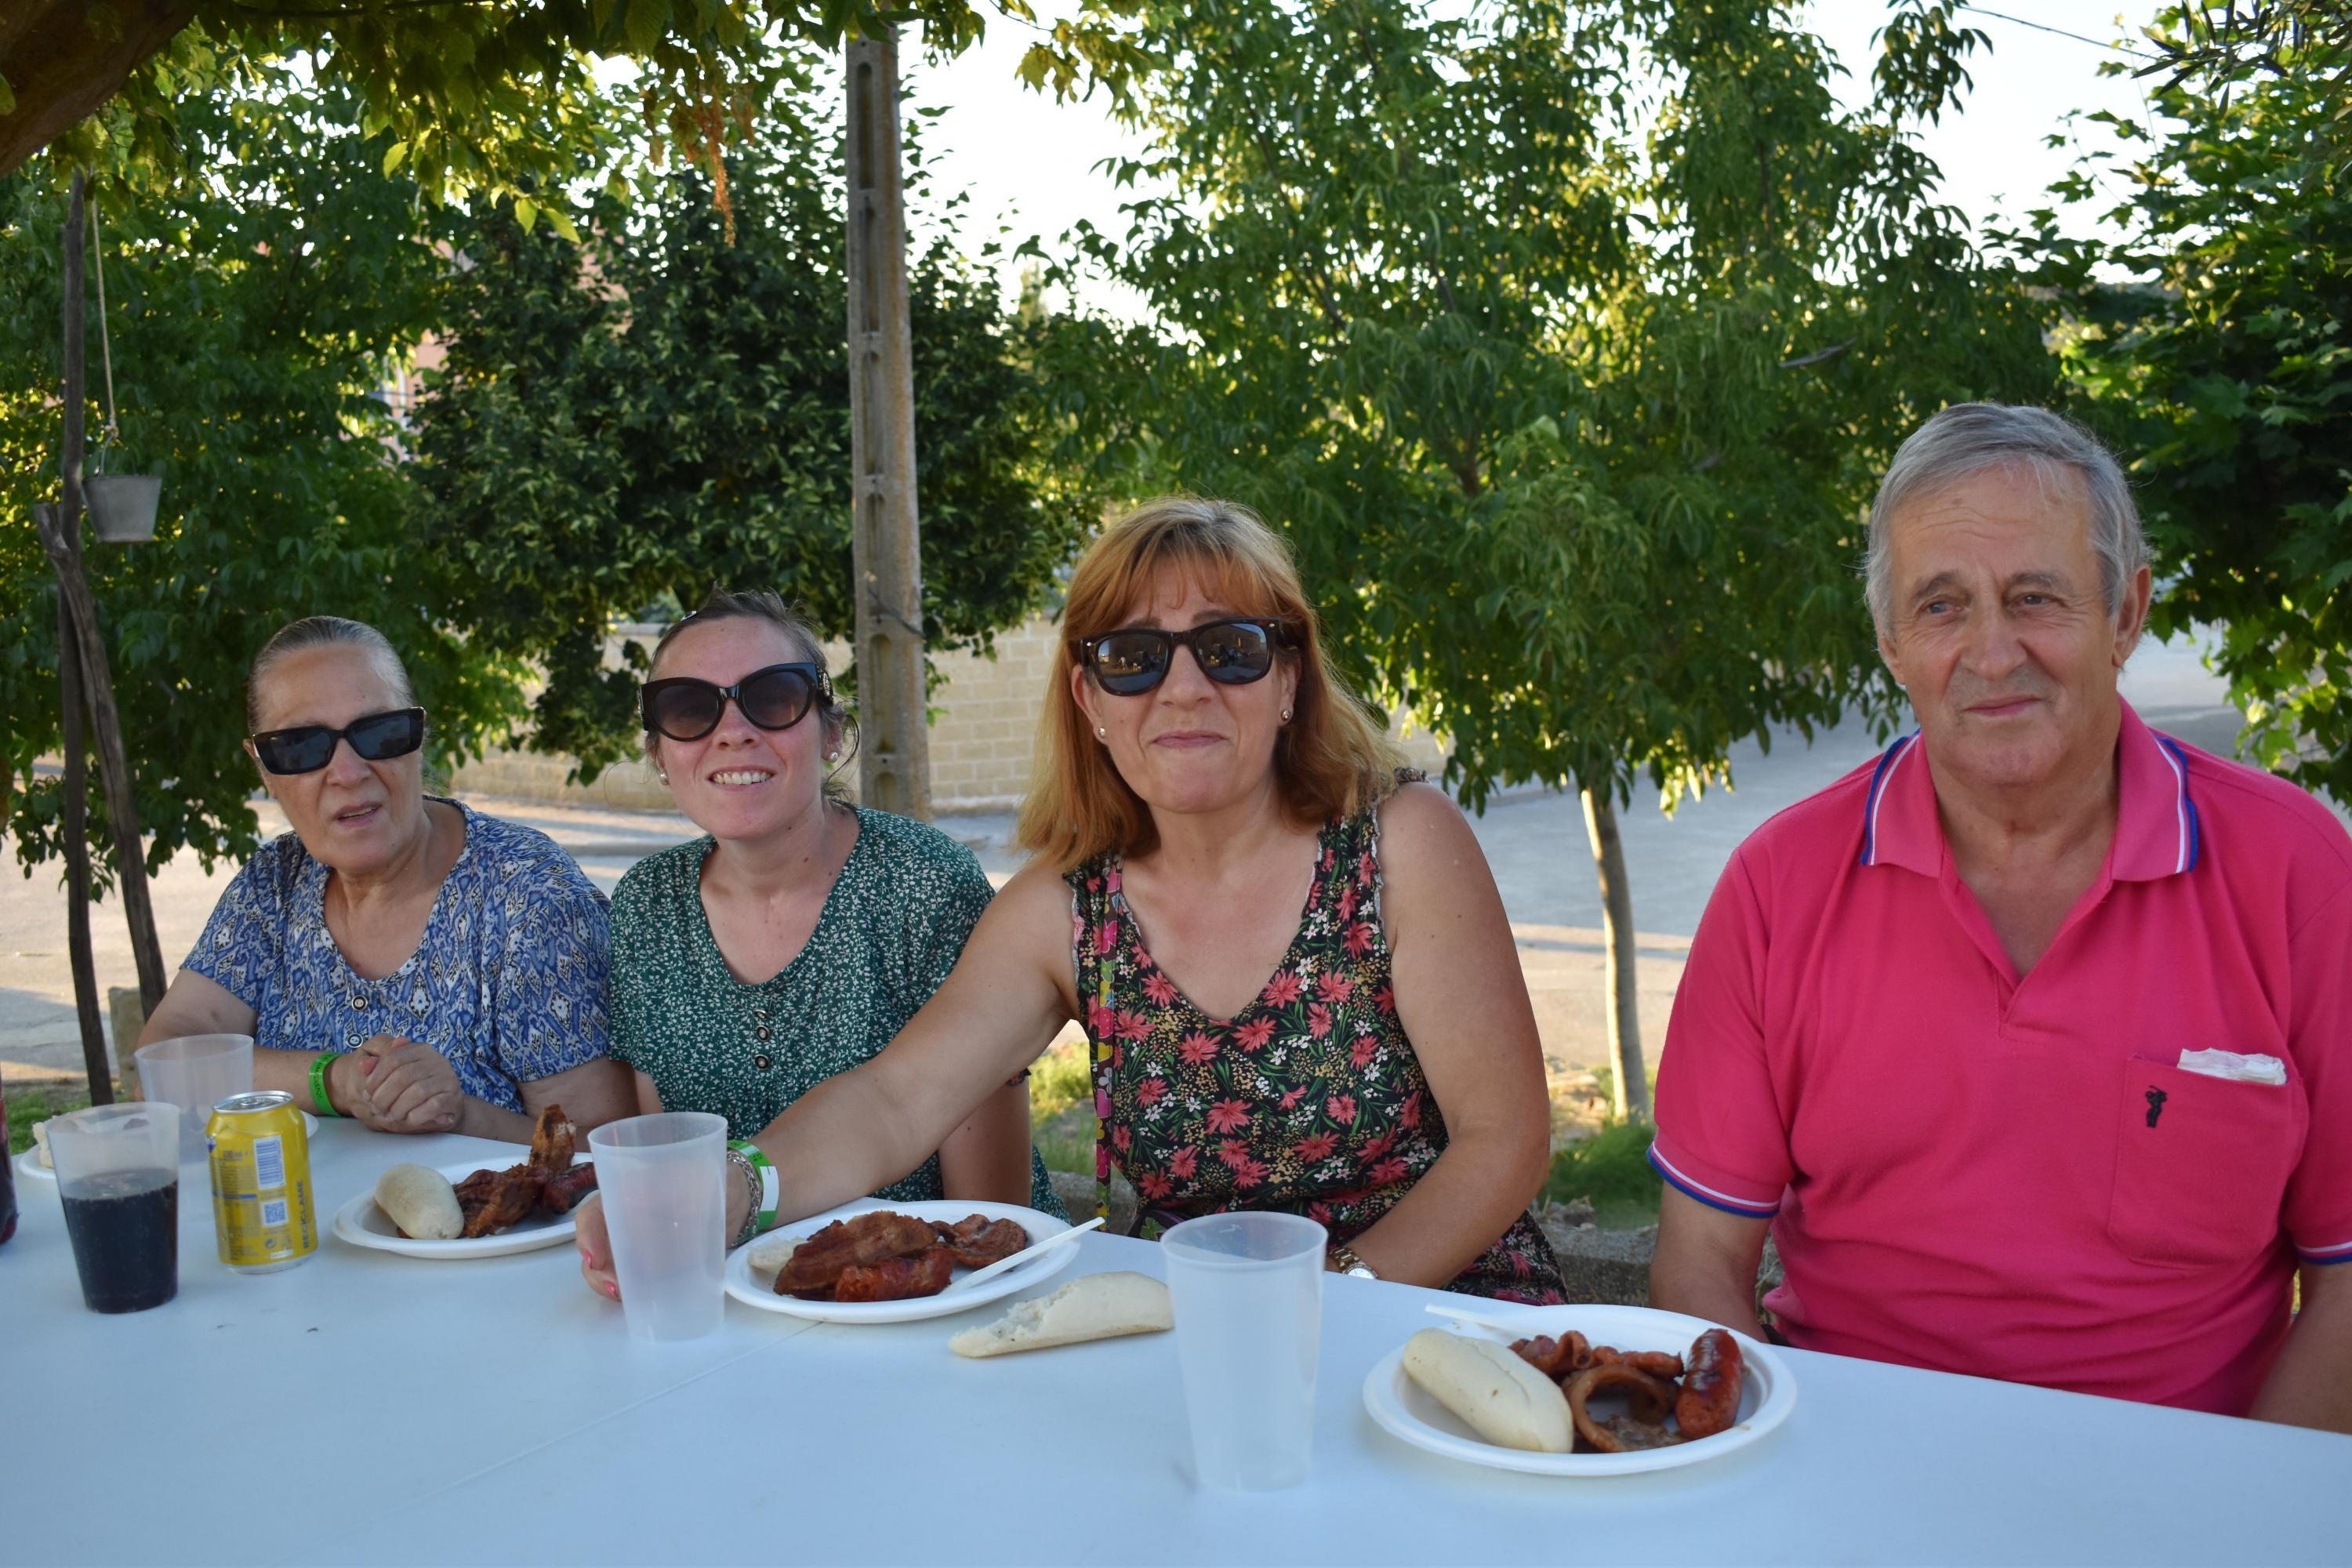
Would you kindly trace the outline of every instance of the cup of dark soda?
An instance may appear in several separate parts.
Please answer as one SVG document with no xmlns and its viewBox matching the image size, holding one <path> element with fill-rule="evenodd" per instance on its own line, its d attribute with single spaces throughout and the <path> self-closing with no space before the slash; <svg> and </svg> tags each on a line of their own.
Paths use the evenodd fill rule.
<svg viewBox="0 0 2352 1568">
<path fill-rule="evenodd" d="M 86 1307 L 98 1313 L 142 1311 L 173 1300 L 177 1284 L 180 1110 L 169 1103 L 135 1101 L 86 1109 L 52 1121 L 46 1129 Z"/>
</svg>

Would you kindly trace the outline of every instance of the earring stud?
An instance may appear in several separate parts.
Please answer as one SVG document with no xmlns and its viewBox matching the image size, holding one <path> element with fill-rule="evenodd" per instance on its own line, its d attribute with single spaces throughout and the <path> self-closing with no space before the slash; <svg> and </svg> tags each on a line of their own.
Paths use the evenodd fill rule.
<svg viewBox="0 0 2352 1568">
<path fill-rule="evenodd" d="M 1098 739 L 1107 741 L 1107 728 L 1097 724 L 1095 731 Z"/>
<path fill-rule="evenodd" d="M 1292 710 L 1286 706 L 1280 712 L 1280 721 L 1286 725 L 1292 720 Z"/>
</svg>

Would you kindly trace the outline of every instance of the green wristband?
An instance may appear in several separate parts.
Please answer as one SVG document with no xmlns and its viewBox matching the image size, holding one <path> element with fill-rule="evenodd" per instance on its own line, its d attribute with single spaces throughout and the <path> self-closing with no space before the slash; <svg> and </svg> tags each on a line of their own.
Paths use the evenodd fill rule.
<svg viewBox="0 0 2352 1568">
<path fill-rule="evenodd" d="M 323 1052 L 314 1058 L 310 1077 L 310 1090 L 316 1109 L 322 1117 L 334 1118 L 342 1115 L 332 1104 L 327 1086 L 327 1075 L 338 1053 Z"/>
</svg>

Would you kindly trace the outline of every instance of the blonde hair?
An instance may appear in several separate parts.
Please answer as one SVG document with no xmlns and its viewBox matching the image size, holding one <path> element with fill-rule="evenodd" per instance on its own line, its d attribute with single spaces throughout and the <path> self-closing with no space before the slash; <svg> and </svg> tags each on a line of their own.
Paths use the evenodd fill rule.
<svg viewBox="0 0 2352 1568">
<path fill-rule="evenodd" d="M 1065 872 L 1108 852 L 1148 854 L 1159 843 L 1150 811 L 1097 742 L 1072 690 L 1071 675 L 1085 642 L 1126 625 L 1166 574 L 1183 571 L 1237 613 L 1280 621 L 1288 628 L 1284 655 L 1298 661 L 1292 719 L 1278 731 L 1273 761 L 1278 795 L 1295 819 L 1310 824 L 1360 811 L 1390 791 L 1402 758 L 1367 707 L 1329 668 L 1320 643 L 1319 625 L 1286 543 L 1255 512 L 1238 503 L 1171 495 L 1147 501 L 1109 527 L 1080 557 L 1069 583 L 1035 753 L 1035 772 L 1019 819 L 1021 845 Z"/>
</svg>

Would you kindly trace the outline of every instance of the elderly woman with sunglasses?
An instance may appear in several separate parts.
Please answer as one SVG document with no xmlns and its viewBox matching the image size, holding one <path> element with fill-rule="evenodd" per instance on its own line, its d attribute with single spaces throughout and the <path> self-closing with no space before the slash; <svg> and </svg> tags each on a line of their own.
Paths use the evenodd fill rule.
<svg viewBox="0 0 2352 1568">
<path fill-rule="evenodd" d="M 1549 1171 L 1549 1104 L 1532 1010 L 1496 887 L 1466 822 L 1444 795 L 1402 773 L 1381 729 L 1322 660 L 1314 615 L 1281 541 L 1243 508 L 1178 497 L 1150 503 L 1106 531 L 1075 567 L 1022 839 L 1034 858 L 989 905 L 951 977 L 884 1052 L 814 1089 L 755 1140 L 776 1179 L 761 1204 L 786 1220 L 819 1212 L 907 1172 L 994 1085 L 1028 1066 L 1067 1020 L 1082 1022 L 1092 1047 L 1099 1126 L 1098 1178 L 1121 1169 L 1139 1193 L 1139 1235 L 1220 1210 L 1272 1209 L 1307 1215 L 1328 1228 L 1331 1268 L 1533 1302 L 1560 1300 L 1559 1267 L 1527 1208 Z M 593 1289 L 611 1290 L 610 1252 L 601 1226 L 582 1226 L 583 1269 Z M 746 1199 L 734 1198 L 728 1223 L 746 1222 Z"/>
<path fill-rule="evenodd" d="M 614 1056 L 635 1069 L 637 1109 L 717 1112 L 738 1140 L 751 1140 L 819 1083 L 870 1059 L 928 1000 L 954 964 L 992 890 L 971 852 L 931 826 L 838 799 L 829 777 L 852 736 L 853 722 L 835 700 L 814 632 L 773 593 L 718 591 L 660 637 L 640 700 L 647 752 L 680 809 L 705 835 L 639 862 L 614 890 Z M 1025 1073 L 976 1087 L 924 1152 L 873 1185 L 888 1200 L 988 1199 L 1062 1212 L 1031 1143 Z M 748 1144 L 730 1155 L 744 1209 L 761 1181 Z M 588 1205 L 581 1223 L 601 1234 L 601 1205 Z"/>
<path fill-rule="evenodd" d="M 263 846 L 235 878 L 142 1036 L 142 1041 L 226 1031 L 255 1036 L 255 1086 L 292 1091 L 299 1105 L 392 1132 L 451 1131 L 528 1142 L 537 1110 L 556 1103 L 583 1130 L 629 1111 L 627 1076 L 607 1057 L 605 900 L 562 850 L 542 834 L 424 793 L 421 757 L 425 721 L 398 656 L 381 633 L 358 622 L 320 616 L 290 623 L 262 648 L 249 675 L 247 749 L 293 830 Z"/>
</svg>

